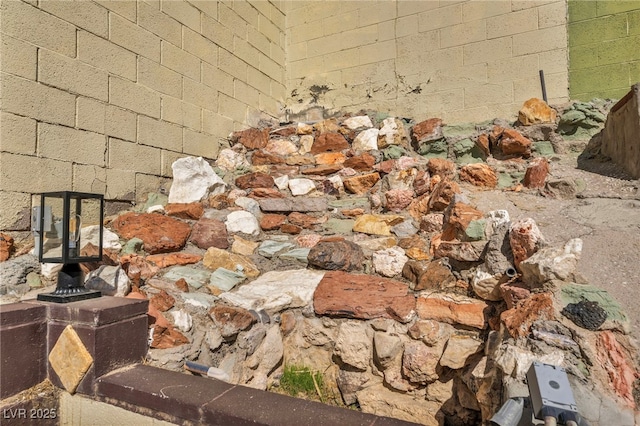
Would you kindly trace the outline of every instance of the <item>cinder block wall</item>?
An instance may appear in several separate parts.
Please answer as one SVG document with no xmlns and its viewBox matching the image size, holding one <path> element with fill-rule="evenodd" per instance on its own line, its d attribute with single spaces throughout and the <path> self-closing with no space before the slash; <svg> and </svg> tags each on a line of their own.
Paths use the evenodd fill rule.
<svg viewBox="0 0 640 426">
<path fill-rule="evenodd" d="M 587 101 L 596 97 L 618 99 L 623 97 L 629 90 L 630 86 L 640 81 L 640 0 L 596 1 L 569 0 L 569 14 L 568 35 L 570 66 L 569 82 L 571 98 Z"/>
<path fill-rule="evenodd" d="M 150 191 L 156 191 L 171 174 L 171 163 L 181 156 L 191 155 L 216 158 L 220 141 L 232 131 L 256 124 L 262 116 L 280 117 L 285 94 L 285 16 L 281 2 L 260 0 L 240 1 L 193 0 L 115 1 L 0 0 L 1 29 L 0 204 L 0 230 L 28 230 L 32 194 L 47 191 L 70 190 L 104 193 L 108 200 L 140 201 Z"/>
<path fill-rule="evenodd" d="M 542 97 L 538 70 L 544 70 L 549 102 L 568 101 L 567 5 L 565 0 L 434 1 L 384 0 L 380 1 L 292 1 L 287 6 L 287 42 L 288 64 L 287 73 L 288 103 L 291 116 L 315 118 L 320 106 L 331 112 L 343 109 L 357 111 L 363 107 L 421 119 L 440 116 L 448 122 L 475 121 L 498 117 L 513 117 L 525 100 L 532 97 Z"/>
</svg>

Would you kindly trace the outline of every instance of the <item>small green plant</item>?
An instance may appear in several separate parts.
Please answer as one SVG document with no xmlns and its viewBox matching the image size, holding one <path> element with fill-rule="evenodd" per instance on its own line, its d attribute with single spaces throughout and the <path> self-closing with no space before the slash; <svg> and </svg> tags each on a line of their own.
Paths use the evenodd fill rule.
<svg viewBox="0 0 640 426">
<path fill-rule="evenodd" d="M 292 396 L 301 398 L 324 401 L 321 390 L 323 387 L 323 376 L 319 371 L 313 372 L 307 367 L 303 367 L 290 365 L 285 367 L 282 377 L 280 379 L 280 387 L 283 391 Z"/>
</svg>

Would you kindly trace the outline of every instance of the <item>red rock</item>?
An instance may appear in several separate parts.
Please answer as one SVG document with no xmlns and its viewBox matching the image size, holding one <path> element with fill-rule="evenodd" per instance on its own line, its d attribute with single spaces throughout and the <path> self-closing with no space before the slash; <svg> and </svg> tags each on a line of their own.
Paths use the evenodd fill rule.
<svg viewBox="0 0 640 426">
<path fill-rule="evenodd" d="M 444 178 L 445 177 L 452 177 L 455 173 L 456 167 L 455 163 L 449 160 L 441 158 L 430 158 L 427 164 L 427 169 L 431 175 L 439 175 Z"/>
<path fill-rule="evenodd" d="M 314 234 L 307 234 L 305 235 L 300 235 L 296 237 L 295 238 L 296 244 L 303 248 L 311 248 L 317 244 L 322 238 L 320 235 Z"/>
<path fill-rule="evenodd" d="M 598 333 L 596 342 L 597 354 L 599 365 L 603 367 L 616 394 L 620 396 L 628 406 L 635 408 L 634 387 L 638 376 L 638 372 L 633 361 L 628 353 L 618 341 L 615 334 L 612 331 L 609 330 Z"/>
<path fill-rule="evenodd" d="M 526 218 L 513 223 L 512 224 L 509 231 L 509 239 L 514 259 L 514 266 L 520 271 L 520 263 L 530 257 L 544 245 L 544 239 L 534 220 L 530 218 Z"/>
<path fill-rule="evenodd" d="M 549 163 L 545 157 L 539 157 L 532 160 L 526 170 L 524 181 L 524 186 L 528 188 L 540 188 L 544 187 L 545 181 L 549 171 Z"/>
<path fill-rule="evenodd" d="M 177 217 L 183 219 L 189 219 L 196 220 L 200 218 L 204 213 L 204 209 L 202 203 L 198 202 L 191 203 L 170 203 L 165 206 L 165 211 L 167 215 Z"/>
<path fill-rule="evenodd" d="M 194 224 L 191 235 L 190 240 L 193 243 L 198 247 L 205 250 L 211 247 L 225 249 L 229 247 L 227 230 L 224 222 L 217 219 L 202 218 Z"/>
<path fill-rule="evenodd" d="M 242 308 L 220 305 L 216 305 L 209 310 L 209 315 L 220 331 L 223 337 L 231 337 L 236 335 L 241 331 L 248 329 L 256 320 L 252 314 L 247 310 Z"/>
<path fill-rule="evenodd" d="M 518 114 L 518 121 L 525 126 L 542 123 L 555 123 L 557 113 L 554 109 L 550 108 L 548 104 L 543 100 L 536 98 L 531 98 L 525 102 Z"/>
<path fill-rule="evenodd" d="M 452 205 L 449 205 L 445 212 L 443 226 L 443 230 L 441 239 L 444 241 L 451 241 L 455 239 L 462 239 L 468 226 L 471 221 L 483 218 L 483 213 L 476 209 L 464 203 L 458 202 Z"/>
<path fill-rule="evenodd" d="M 505 129 L 506 128 L 496 125 L 495 124 L 490 134 L 488 135 L 490 144 L 490 149 L 493 150 L 493 148 L 497 145 L 500 138 Z"/>
<path fill-rule="evenodd" d="M 267 145 L 269 137 L 269 129 L 265 129 L 261 130 L 254 128 L 250 128 L 243 131 L 236 132 L 232 135 L 231 140 L 240 143 L 249 149 L 256 149 L 263 148 Z"/>
<path fill-rule="evenodd" d="M 275 178 L 286 175 L 292 177 L 299 173 L 299 167 L 295 166 L 291 166 L 284 164 L 271 165 L 269 174 Z"/>
<path fill-rule="evenodd" d="M 386 209 L 390 211 L 398 212 L 404 210 L 414 199 L 415 194 L 412 190 L 402 189 L 393 189 L 384 193 L 386 200 Z"/>
<path fill-rule="evenodd" d="M 165 312 L 173 307 L 175 303 L 175 299 L 164 290 L 159 291 L 161 292 L 152 297 L 149 302 L 151 306 L 152 305 L 161 312 Z"/>
<path fill-rule="evenodd" d="M 339 270 L 346 271 L 361 270 L 364 262 L 364 255 L 360 246 L 352 242 L 344 240 L 336 241 L 325 241 L 318 242 L 311 250 L 308 255 L 308 264 L 319 269 L 330 270 Z"/>
<path fill-rule="evenodd" d="M 508 309 L 514 308 L 517 304 L 530 297 L 531 293 L 528 289 L 512 285 L 503 284 L 500 287 L 503 299 L 505 300 Z"/>
<path fill-rule="evenodd" d="M 346 167 L 351 168 L 357 171 L 364 172 L 371 171 L 375 163 L 375 157 L 368 153 L 362 153 L 362 154 L 355 156 L 349 158 L 344 161 L 343 166 Z"/>
<path fill-rule="evenodd" d="M 340 164 L 333 164 L 331 165 L 322 165 L 317 167 L 307 168 L 302 170 L 301 173 L 304 175 L 312 175 L 325 176 L 330 175 L 339 171 L 344 167 Z"/>
<path fill-rule="evenodd" d="M 167 252 L 177 251 L 183 248 L 189 236 L 191 229 L 189 225 L 176 219 L 158 214 L 147 214 L 125 213 L 114 220 L 112 223 L 113 230 L 126 239 L 131 239 L 136 237 L 142 240 L 144 244 L 144 250 L 148 253 L 153 254 Z"/>
<path fill-rule="evenodd" d="M 296 134 L 297 132 L 297 128 L 293 126 L 285 126 L 287 127 L 283 127 L 276 129 L 274 129 L 270 131 L 270 135 L 279 136 L 287 138 L 288 137 Z"/>
<path fill-rule="evenodd" d="M 413 235 L 413 236 L 401 239 L 398 242 L 398 246 L 404 249 L 407 256 L 412 259 L 417 260 L 426 260 L 430 258 L 429 249 L 429 244 L 428 240 L 423 238 L 417 234 Z"/>
<path fill-rule="evenodd" d="M 272 230 L 279 229 L 281 225 L 285 223 L 287 216 L 280 214 L 264 214 L 260 220 L 260 226 L 262 230 L 268 231 Z"/>
<path fill-rule="evenodd" d="M 91 271 L 98 269 L 102 265 L 114 266 L 119 265 L 118 252 L 114 250 L 107 249 L 103 249 L 102 257 L 101 261 L 95 262 L 84 262 L 80 263 L 80 268 L 82 269 L 83 273 L 87 274 Z M 81 250 L 81 256 L 86 257 L 99 257 L 99 248 L 91 243 L 87 243 Z"/>
<path fill-rule="evenodd" d="M 527 157 L 531 154 L 531 141 L 514 129 L 504 129 L 498 143 L 498 147 L 503 155 L 509 156 L 512 155 Z"/>
<path fill-rule="evenodd" d="M 436 260 L 429 263 L 421 275 L 419 276 L 414 289 L 415 291 L 428 290 L 440 290 L 454 286 L 456 282 L 456 278 L 452 273 L 450 268 L 441 260 Z"/>
<path fill-rule="evenodd" d="M 417 173 L 413 183 L 413 188 L 417 196 L 419 196 L 430 192 L 430 177 L 429 173 L 421 170 Z"/>
<path fill-rule="evenodd" d="M 457 240 L 449 241 L 441 241 L 435 237 L 432 240 L 433 256 L 436 258 L 442 258 L 446 257 L 465 262 L 476 262 L 482 259 L 481 258 L 485 242 L 478 241 L 481 244 L 476 244 L 468 242 L 461 242 Z"/>
<path fill-rule="evenodd" d="M 489 308 L 485 302 L 475 299 L 459 296 L 436 294 L 432 294 L 426 297 L 418 297 L 416 308 L 419 318 L 438 321 L 450 324 L 459 324 L 480 329 L 485 328 L 485 311 Z"/>
<path fill-rule="evenodd" d="M 313 228 L 317 224 L 322 222 L 322 220 L 313 216 L 297 212 L 293 212 L 288 215 L 288 219 L 289 223 L 308 229 Z"/>
<path fill-rule="evenodd" d="M 433 211 L 442 211 L 448 206 L 456 193 L 460 193 L 460 188 L 457 183 L 447 178 L 444 178 L 435 186 L 429 199 L 429 209 Z"/>
<path fill-rule="evenodd" d="M 222 210 L 227 208 L 232 204 L 228 198 L 228 194 L 216 194 L 218 195 L 213 195 L 209 197 L 207 201 L 208 207 L 219 210 Z"/>
<path fill-rule="evenodd" d="M 498 182 L 498 178 L 494 169 L 486 163 L 476 163 L 463 166 L 460 170 L 459 173 L 460 180 L 468 182 L 475 186 L 491 188 L 495 188 Z"/>
<path fill-rule="evenodd" d="M 187 282 L 184 278 L 181 278 L 175 282 L 176 287 L 180 289 L 182 291 L 188 293 L 189 291 L 189 286 Z"/>
<path fill-rule="evenodd" d="M 349 178 L 344 179 L 343 183 L 345 187 L 349 192 L 357 194 L 362 194 L 366 192 L 374 186 L 380 179 L 380 176 L 377 172 L 369 174 L 356 176 Z"/>
<path fill-rule="evenodd" d="M 412 129 L 412 137 L 416 142 L 420 143 L 434 140 L 442 138 L 442 120 L 439 118 L 432 118 L 416 124 Z"/>
<path fill-rule="evenodd" d="M 408 211 L 412 218 L 416 220 L 416 221 L 420 221 L 424 215 L 426 215 L 429 211 L 429 194 L 423 194 L 412 200 L 408 207 Z"/>
<path fill-rule="evenodd" d="M 443 220 L 444 216 L 441 214 L 434 213 L 425 215 L 421 220 L 419 226 L 421 230 L 430 233 L 442 232 L 443 224 Z"/>
<path fill-rule="evenodd" d="M 274 182 L 273 178 L 269 175 L 264 173 L 259 172 L 255 172 L 239 176 L 235 182 L 237 187 L 241 189 L 254 188 L 270 188 L 274 186 Z"/>
<path fill-rule="evenodd" d="M 291 224 L 283 224 L 278 230 L 282 233 L 294 235 L 300 234 L 301 233 L 303 228 L 297 225 Z"/>
<path fill-rule="evenodd" d="M 140 279 L 146 280 L 151 278 L 157 274 L 160 268 L 154 264 L 148 261 L 143 257 L 136 254 L 128 254 L 120 257 L 119 261 L 121 266 L 127 273 L 128 277 L 138 285 Z"/>
<path fill-rule="evenodd" d="M 14 242 L 13 238 L 9 235 L 5 233 L 0 233 L 0 262 L 8 260 L 13 250 L 14 246 Z"/>
<path fill-rule="evenodd" d="M 149 306 L 148 314 L 150 318 L 150 325 L 153 325 L 153 330 L 152 341 L 150 345 L 151 348 L 160 349 L 166 349 L 175 347 L 189 343 L 188 339 L 173 327 L 173 325 L 167 321 L 159 310 L 150 303 Z M 138 292 L 132 292 L 125 297 L 136 299 L 148 299 L 144 295 Z"/>
<path fill-rule="evenodd" d="M 351 274 L 339 271 L 327 272 L 315 290 L 313 304 L 316 315 L 328 315 L 358 319 L 389 318 L 405 323 L 409 321 L 416 306 L 415 297 L 410 293 L 406 284 L 390 279 L 360 274 Z"/>
<path fill-rule="evenodd" d="M 501 322 L 505 325 L 510 335 L 515 338 L 528 336 L 532 324 L 538 320 L 554 320 L 555 318 L 552 294 L 548 293 L 540 293 L 531 296 L 523 301 L 514 308 L 505 311 L 501 313 L 500 318 Z"/>
<path fill-rule="evenodd" d="M 349 148 L 349 145 L 347 141 L 344 136 L 339 133 L 331 132 L 326 132 L 317 137 L 314 142 L 311 148 L 310 152 L 314 155 L 327 152 L 341 151 Z"/>
<path fill-rule="evenodd" d="M 168 254 L 159 254 L 147 256 L 146 260 L 153 263 L 160 268 L 164 268 L 176 265 L 182 265 L 193 264 L 198 262 L 202 260 L 202 256 L 197 254 L 181 253 L 170 253 Z"/>
<path fill-rule="evenodd" d="M 268 198 L 284 198 L 286 197 L 275 188 L 254 188 L 248 196 L 255 199 Z"/>
<path fill-rule="evenodd" d="M 382 173 L 388 174 L 392 172 L 395 168 L 397 161 L 393 159 L 389 159 L 391 160 L 386 160 L 379 163 L 374 166 L 373 169 L 378 171 Z"/>
<path fill-rule="evenodd" d="M 315 155 L 315 160 L 316 164 L 321 165 L 332 165 L 341 164 L 345 162 L 346 156 L 340 152 L 330 152 L 328 153 L 322 153 Z"/>
<path fill-rule="evenodd" d="M 285 159 L 281 156 L 269 153 L 262 150 L 258 150 L 253 152 L 251 156 L 251 165 L 264 165 L 281 164 L 285 164 Z"/>
<path fill-rule="evenodd" d="M 490 146 L 489 137 L 488 135 L 483 133 L 479 135 L 476 141 L 476 146 L 482 151 L 485 156 L 489 156 L 490 154 Z"/>
</svg>

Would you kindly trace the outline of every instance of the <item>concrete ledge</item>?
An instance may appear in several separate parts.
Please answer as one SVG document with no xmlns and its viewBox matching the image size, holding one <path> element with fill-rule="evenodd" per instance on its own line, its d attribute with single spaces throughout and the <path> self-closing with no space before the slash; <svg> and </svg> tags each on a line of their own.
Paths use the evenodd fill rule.
<svg viewBox="0 0 640 426">
<path fill-rule="evenodd" d="M 135 366 L 112 372 L 96 380 L 96 396 L 106 402 L 161 419 L 182 424 L 186 422 L 213 425 L 294 425 L 307 424 L 332 426 L 338 424 L 378 426 L 397 426 L 415 424 L 401 420 L 367 414 L 241 386 L 233 385 L 213 379 L 194 376 L 143 365 Z"/>
<path fill-rule="evenodd" d="M 0 399 L 14 395 L 43 381 L 47 376 L 46 360 L 47 354 L 46 340 L 47 332 L 47 315 L 46 308 L 42 306 L 19 303 L 0 305 L 0 372 Z"/>
</svg>

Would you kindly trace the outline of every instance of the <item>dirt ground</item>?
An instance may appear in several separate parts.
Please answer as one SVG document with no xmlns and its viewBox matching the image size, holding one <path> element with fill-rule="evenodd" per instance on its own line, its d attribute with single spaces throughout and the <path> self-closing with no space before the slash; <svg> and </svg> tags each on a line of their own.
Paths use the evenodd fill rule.
<svg viewBox="0 0 640 426">
<path fill-rule="evenodd" d="M 567 179 L 580 182 L 582 191 L 575 197 L 565 199 L 551 198 L 532 193 L 491 190 L 472 193 L 469 198 L 482 211 L 505 209 L 509 212 L 512 221 L 529 216 L 535 219 L 546 240 L 552 245 L 560 245 L 572 238 L 580 237 L 583 241 L 583 251 L 577 269 L 591 284 L 605 289 L 624 307 L 632 322 L 632 334 L 636 339 L 640 339 L 640 180 L 634 180 L 613 162 L 594 159 L 585 160 L 575 152 L 556 156 L 551 159 L 549 179 Z"/>
</svg>

